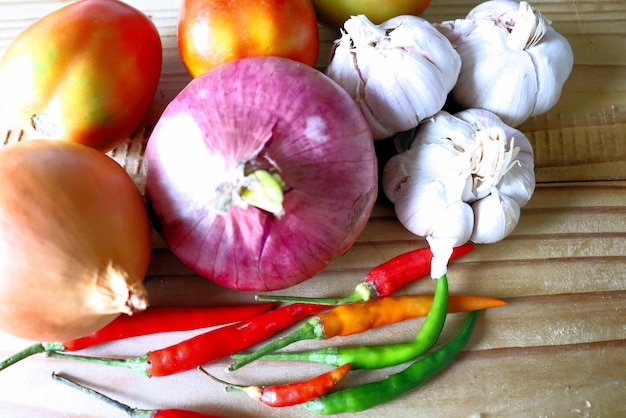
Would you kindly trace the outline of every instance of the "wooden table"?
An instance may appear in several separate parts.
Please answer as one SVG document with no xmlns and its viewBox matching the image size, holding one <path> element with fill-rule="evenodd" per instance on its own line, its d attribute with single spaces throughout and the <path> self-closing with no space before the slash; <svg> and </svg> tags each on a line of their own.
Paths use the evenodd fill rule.
<svg viewBox="0 0 626 418">
<path fill-rule="evenodd" d="M 530 139 L 536 152 L 537 189 L 512 236 L 497 244 L 482 246 L 450 267 L 450 292 L 483 294 L 507 299 L 507 306 L 485 312 L 470 343 L 457 362 L 421 388 L 387 405 L 354 416 L 396 417 L 402 414 L 430 417 L 626 417 L 626 17 L 626 3 L 620 0 L 543 0 L 532 3 L 553 21 L 553 26 L 568 38 L 575 52 L 575 66 L 558 104 L 547 114 L 531 119 L 520 128 Z M 308 417 L 300 407 L 272 410 L 240 394 L 225 394 L 221 387 L 195 370 L 165 378 L 146 379 L 131 371 L 65 362 L 37 356 L 0 372 L 0 409 L 2 417 L 121 417 L 126 415 L 50 380 L 51 371 L 63 372 L 129 404 L 146 408 L 181 407 L 233 417 Z M 402 252 L 426 244 L 401 228 L 389 207 L 379 204 L 354 248 L 314 279 L 281 293 L 309 295 L 339 295 L 349 291 L 372 266 Z M 233 292 L 216 286 L 183 267 L 155 233 L 153 261 L 146 282 L 154 304 L 221 304 L 253 301 L 253 295 Z M 178 1 L 139 0 L 130 2 L 148 13 L 158 25 L 165 48 L 161 86 L 139 137 L 120 148 L 112 155 L 140 180 L 141 168 L 134 156 L 137 147 L 169 100 L 190 80 L 177 55 L 175 36 Z M 240 384 L 270 384 L 301 379 L 321 373 L 328 367 L 308 363 L 260 361 L 227 376 L 223 371 L 228 359 L 206 366 L 215 374 Z M 62 5 L 65 1 L 0 1 L 0 51 L 28 23 Z M 108 344 L 89 353 L 129 356 L 160 348 L 198 332 L 186 332 Z M 409 340 L 421 322 L 417 320 L 356 336 L 315 345 L 327 345 Z M 435 0 L 424 16 L 435 22 L 463 16 L 477 2 L 470 0 Z M 0 337 L 1 359 L 31 343 L 3 333 Z M 352 373 L 344 385 L 381 378 L 390 371 Z M 320 66 L 324 64 L 334 33 L 322 27 Z M 425 279 L 406 288 L 401 293 L 432 293 L 433 283 Z M 451 315 L 442 338 L 443 342 L 461 325 L 462 314 Z M 6 144 L 17 141 L 21 133 L 5 125 L 2 138 Z M 292 348 L 313 347 L 302 343 Z"/>
</svg>

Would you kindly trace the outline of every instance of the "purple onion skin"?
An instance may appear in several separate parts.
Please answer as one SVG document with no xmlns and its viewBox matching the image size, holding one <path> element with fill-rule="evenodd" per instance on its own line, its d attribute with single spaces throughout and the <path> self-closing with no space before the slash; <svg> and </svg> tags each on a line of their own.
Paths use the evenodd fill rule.
<svg viewBox="0 0 626 418">
<path fill-rule="evenodd" d="M 337 84 L 317 70 L 284 58 L 270 57 L 253 57 L 230 62 L 195 78 L 166 108 L 149 139 L 145 156 L 147 165 L 146 198 L 155 226 L 176 256 L 197 273 L 222 286 L 243 291 L 266 291 L 284 289 L 311 278 L 322 270 L 336 257 L 346 252 L 354 243 L 367 223 L 377 196 L 377 163 L 371 131 L 356 104 Z M 230 169 L 255 161 L 274 167 L 288 187 L 284 199 L 284 215 L 279 218 L 264 210 L 251 206 L 233 206 L 220 214 L 211 200 L 213 188 L 225 180 Z"/>
</svg>

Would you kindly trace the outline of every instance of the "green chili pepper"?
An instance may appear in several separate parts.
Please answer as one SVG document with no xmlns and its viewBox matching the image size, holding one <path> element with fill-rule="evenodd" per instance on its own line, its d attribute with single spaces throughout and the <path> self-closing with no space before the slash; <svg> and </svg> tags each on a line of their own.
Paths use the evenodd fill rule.
<svg viewBox="0 0 626 418">
<path fill-rule="evenodd" d="M 277 340 L 271 342 L 251 353 L 241 353 L 234 356 L 237 360 L 229 366 L 228 371 L 234 371 L 268 354 L 298 341 L 314 339 L 323 340 L 338 336 L 345 336 L 363 332 L 378 327 L 397 323 L 405 320 L 427 315 L 432 307 L 432 302 L 426 307 L 421 303 L 415 303 L 415 296 L 411 295 L 403 296 L 389 296 L 365 302 L 359 302 L 338 306 L 329 311 L 316 315 L 291 333 Z M 441 278 L 437 280 L 444 280 L 447 289 L 447 279 Z"/>
<path fill-rule="evenodd" d="M 448 304 L 448 283 L 446 275 L 437 280 L 433 301 L 426 318 L 415 338 L 411 341 L 392 344 L 369 346 L 354 346 L 332 347 L 297 353 L 279 353 L 274 355 L 270 354 L 263 358 L 269 359 L 276 358 L 301 359 L 310 360 L 338 366 L 348 363 L 352 364 L 352 369 L 377 369 L 397 365 L 412 360 L 425 353 L 436 343 L 443 328 L 447 314 Z"/>
<path fill-rule="evenodd" d="M 393 400 L 402 395 L 416 388 L 445 368 L 462 350 L 467 344 L 470 338 L 480 311 L 472 311 L 461 330 L 454 338 L 445 345 L 412 364 L 400 372 L 393 374 L 381 381 L 371 382 L 352 387 L 325 395 L 303 404 L 304 407 L 312 412 L 327 415 L 348 412 L 356 412 L 365 410 Z"/>
</svg>

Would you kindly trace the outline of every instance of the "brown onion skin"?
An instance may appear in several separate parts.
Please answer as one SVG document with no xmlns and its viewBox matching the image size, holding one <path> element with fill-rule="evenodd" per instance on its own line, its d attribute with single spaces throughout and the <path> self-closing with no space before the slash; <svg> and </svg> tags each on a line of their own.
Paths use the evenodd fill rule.
<svg viewBox="0 0 626 418">
<path fill-rule="evenodd" d="M 144 201 L 135 184 L 123 168 L 104 153 L 82 145 L 65 141 L 31 140 L 10 145 L 0 150 L 0 235 L 0 329 L 21 338 L 42 341 L 62 341 L 81 337 L 97 330 L 111 321 L 122 312 L 131 313 L 145 308 L 147 295 L 142 283 L 148 268 L 151 252 L 150 225 Z"/>
<path fill-rule="evenodd" d="M 366 225 L 377 196 L 377 163 L 371 131 L 355 102 L 333 81 L 317 70 L 284 58 L 272 57 L 250 57 L 227 63 L 195 78 L 166 108 L 149 139 L 145 155 L 147 165 L 146 198 L 155 228 L 161 233 L 171 250 L 192 270 L 222 286 L 243 291 L 266 291 L 284 289 L 311 278 L 327 267 L 333 259 L 345 253 L 354 243 Z M 251 162 L 275 169 L 287 185 L 282 219 L 254 206 L 233 206 L 223 213 L 216 211 L 210 195 L 232 174 L 234 168 Z"/>
</svg>

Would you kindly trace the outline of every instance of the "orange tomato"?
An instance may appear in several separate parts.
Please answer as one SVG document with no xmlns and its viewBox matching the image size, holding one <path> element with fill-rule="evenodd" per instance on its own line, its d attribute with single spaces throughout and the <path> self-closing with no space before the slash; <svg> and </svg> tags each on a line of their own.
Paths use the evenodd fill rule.
<svg viewBox="0 0 626 418">
<path fill-rule="evenodd" d="M 268 55 L 284 57 L 312 66 L 317 64 L 319 41 L 315 12 L 310 0 L 183 0 L 180 9 L 178 27 L 178 47 L 181 58 L 190 74 L 195 77 L 212 68 L 232 60 L 251 56 Z"/>
<path fill-rule="evenodd" d="M 82 0 L 63 7 L 37 21 L 25 30 L 9 45 L 0 62 L 0 104 L 19 119 L 25 128 L 32 126 L 40 136 L 77 142 L 104 151 L 127 139 L 138 126 L 150 107 L 157 89 L 162 63 L 162 48 L 159 34 L 154 24 L 144 13 L 119 0 Z"/>
<path fill-rule="evenodd" d="M 312 0 L 321 23 L 333 28 L 341 28 L 343 24 L 350 16 L 362 14 L 366 16 L 375 24 L 379 24 L 393 17 L 401 15 L 419 15 L 424 12 L 430 3 L 430 0 L 322 0 Z"/>
</svg>

